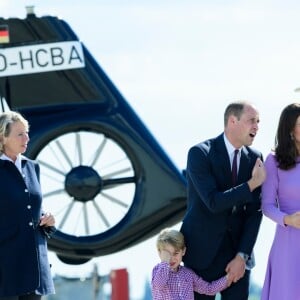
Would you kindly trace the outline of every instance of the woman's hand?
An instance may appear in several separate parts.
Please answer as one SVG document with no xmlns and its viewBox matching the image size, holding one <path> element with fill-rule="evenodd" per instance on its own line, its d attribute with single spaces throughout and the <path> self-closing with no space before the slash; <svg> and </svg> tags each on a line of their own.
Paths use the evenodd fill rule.
<svg viewBox="0 0 300 300">
<path fill-rule="evenodd" d="M 295 213 L 290 215 L 286 215 L 284 218 L 284 224 L 290 226 L 300 229 L 300 211 L 296 212 Z"/>
<path fill-rule="evenodd" d="M 47 212 L 48 213 L 43 214 L 41 218 L 40 219 L 40 224 L 38 225 L 43 226 L 49 227 L 47 226 L 53 226 L 55 225 L 55 221 L 54 217 L 51 213 Z"/>
</svg>

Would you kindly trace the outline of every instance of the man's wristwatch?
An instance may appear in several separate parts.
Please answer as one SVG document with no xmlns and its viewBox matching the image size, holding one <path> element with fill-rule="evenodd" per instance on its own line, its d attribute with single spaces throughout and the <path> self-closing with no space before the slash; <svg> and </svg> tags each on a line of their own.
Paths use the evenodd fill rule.
<svg viewBox="0 0 300 300">
<path fill-rule="evenodd" d="M 242 259 L 246 262 L 248 259 L 249 257 L 250 256 L 242 252 L 238 252 L 237 254 L 242 258 L 244 258 Z"/>
</svg>

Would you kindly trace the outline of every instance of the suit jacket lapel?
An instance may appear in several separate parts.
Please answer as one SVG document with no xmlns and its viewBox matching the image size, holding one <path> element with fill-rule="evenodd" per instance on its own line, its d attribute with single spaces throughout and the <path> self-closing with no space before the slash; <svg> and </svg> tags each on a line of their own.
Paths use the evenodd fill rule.
<svg viewBox="0 0 300 300">
<path fill-rule="evenodd" d="M 246 147 L 243 147 L 241 151 L 240 166 L 239 165 L 238 178 L 238 183 L 243 182 L 247 179 L 244 178 L 248 177 L 249 172 L 250 160 L 249 153 Z"/>
</svg>

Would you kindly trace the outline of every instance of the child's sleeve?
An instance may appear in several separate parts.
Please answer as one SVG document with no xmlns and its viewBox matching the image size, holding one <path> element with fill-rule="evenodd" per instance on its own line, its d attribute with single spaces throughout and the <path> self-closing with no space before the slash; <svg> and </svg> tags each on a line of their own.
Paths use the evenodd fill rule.
<svg viewBox="0 0 300 300">
<path fill-rule="evenodd" d="M 152 273 L 152 279 L 151 284 L 153 289 L 157 289 L 160 290 L 166 287 L 170 272 L 170 268 L 168 263 L 166 262 L 161 262 L 154 267 Z"/>
<path fill-rule="evenodd" d="M 193 272 L 194 284 L 194 291 L 200 293 L 200 294 L 211 295 L 215 295 L 219 292 L 227 288 L 227 280 L 226 276 L 223 277 L 217 280 L 210 282 L 205 281 L 204 279 Z"/>
</svg>

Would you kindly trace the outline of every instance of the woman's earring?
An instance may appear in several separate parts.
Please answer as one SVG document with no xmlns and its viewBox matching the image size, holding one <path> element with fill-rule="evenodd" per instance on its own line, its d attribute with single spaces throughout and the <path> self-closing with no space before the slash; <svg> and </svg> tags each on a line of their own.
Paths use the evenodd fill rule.
<svg viewBox="0 0 300 300">
<path fill-rule="evenodd" d="M 290 133 L 291 140 L 294 140 L 294 137 L 292 133 Z"/>
</svg>

